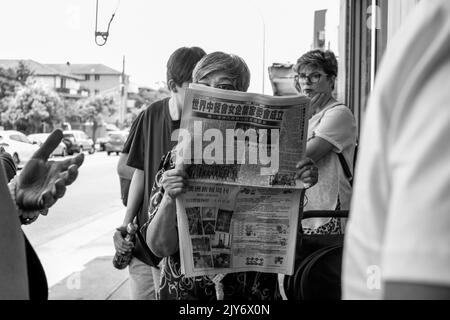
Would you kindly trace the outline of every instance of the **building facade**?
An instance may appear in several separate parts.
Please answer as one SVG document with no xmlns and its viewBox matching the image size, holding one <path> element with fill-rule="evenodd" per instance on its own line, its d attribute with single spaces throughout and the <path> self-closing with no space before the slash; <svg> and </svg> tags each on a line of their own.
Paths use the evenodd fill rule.
<svg viewBox="0 0 450 320">
<path fill-rule="evenodd" d="M 8 60 L 0 59 L 0 67 L 7 69 L 11 68 L 14 69 L 18 67 L 20 61 L 23 61 L 24 63 L 33 73 L 31 77 L 35 82 L 55 91 L 58 92 L 61 97 L 67 99 L 79 99 L 86 95 L 80 90 L 80 82 L 82 78 L 76 75 L 59 70 L 48 65 L 42 64 L 33 60 L 26 60 L 10 59 Z"/>
</svg>

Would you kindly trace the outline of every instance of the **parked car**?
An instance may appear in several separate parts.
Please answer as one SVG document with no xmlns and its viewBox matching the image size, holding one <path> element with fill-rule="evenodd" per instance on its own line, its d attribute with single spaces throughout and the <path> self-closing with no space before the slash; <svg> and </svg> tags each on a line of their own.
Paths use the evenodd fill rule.
<svg viewBox="0 0 450 320">
<path fill-rule="evenodd" d="M 51 133 L 40 133 L 36 134 L 32 134 L 28 135 L 28 139 L 33 143 L 38 145 L 39 146 L 43 144 L 50 134 Z M 57 156 L 55 155 L 62 156 L 67 156 L 68 154 L 67 146 L 64 142 L 60 142 L 56 149 L 52 152 L 51 156 Z"/>
<path fill-rule="evenodd" d="M 116 133 L 120 131 L 129 131 L 129 129 L 127 130 L 121 130 L 116 126 L 113 124 L 105 124 L 106 131 L 105 135 L 97 138 L 96 141 L 96 150 L 103 151 L 105 151 L 105 145 L 107 142 L 111 133 Z"/>
<path fill-rule="evenodd" d="M 18 131 L 12 130 L 8 130 L 4 131 L 0 131 L 0 145 L 7 152 L 11 155 L 17 167 L 20 168 L 31 158 L 34 153 L 39 148 L 37 144 L 33 144 L 27 137 L 26 135 Z"/>
<path fill-rule="evenodd" d="M 109 138 L 109 136 L 113 131 L 107 131 L 105 135 L 106 136 L 100 137 L 99 136 L 96 140 L 97 150 L 101 151 L 105 151 L 105 146 Z"/>
<path fill-rule="evenodd" d="M 118 155 L 122 150 L 128 136 L 128 133 L 123 131 L 112 131 L 108 133 L 108 138 L 105 144 L 105 149 L 108 155 L 109 155 L 114 152 Z"/>
<path fill-rule="evenodd" d="M 91 154 L 95 152 L 95 148 L 94 143 L 92 139 L 88 137 L 86 133 L 80 130 L 66 130 L 62 132 L 65 139 L 65 142 L 68 147 L 68 153 L 71 155 L 76 152 L 80 152 L 87 151 Z"/>
</svg>

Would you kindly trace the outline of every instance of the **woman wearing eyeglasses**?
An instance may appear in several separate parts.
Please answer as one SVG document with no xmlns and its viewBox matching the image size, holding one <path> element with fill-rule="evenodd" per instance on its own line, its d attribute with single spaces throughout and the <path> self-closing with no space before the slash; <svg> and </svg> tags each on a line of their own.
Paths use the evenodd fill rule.
<svg viewBox="0 0 450 320">
<path fill-rule="evenodd" d="M 275 300 L 281 298 L 278 285 L 277 273 L 243 272 L 226 274 L 220 282 L 215 283 L 207 276 L 185 278 L 181 271 L 179 248 L 181 244 L 178 237 L 175 198 L 186 191 L 186 182 L 187 176 L 184 170 L 174 166 L 174 160 L 175 152 L 169 152 L 164 158 L 155 179 L 155 183 L 152 191 L 146 241 L 150 250 L 158 257 L 162 258 L 162 266 L 161 281 L 159 285 L 159 298 L 165 300 L 213 300 L 217 299 L 254 300 Z M 203 57 L 196 66 L 193 72 L 193 83 L 225 90 L 247 91 L 250 80 L 250 72 L 244 60 L 238 56 L 221 52 L 213 52 Z M 309 158 L 298 162 L 298 177 L 306 184 L 314 185 L 318 180 L 317 169 Z M 199 263 L 211 263 L 199 254 L 195 259 Z M 228 244 L 224 238 L 218 245 L 222 248 Z M 191 212 L 193 217 L 200 212 Z M 205 245 L 200 242 L 199 246 Z"/>
<path fill-rule="evenodd" d="M 301 56 L 294 67 L 296 73 L 295 84 L 298 91 L 311 99 L 310 110 L 310 117 L 308 131 L 307 156 L 315 162 L 319 169 L 319 181 L 315 186 L 307 190 L 306 194 L 307 202 L 304 210 L 348 210 L 352 193 L 351 180 L 353 173 L 353 161 L 357 137 L 355 118 L 349 108 L 336 100 L 332 95 L 337 74 L 337 59 L 332 51 L 312 50 Z M 343 233 L 343 226 L 339 218 L 318 218 L 303 221 L 304 232 L 308 234 L 322 234 Z M 343 168 L 347 166 L 348 170 Z"/>
</svg>

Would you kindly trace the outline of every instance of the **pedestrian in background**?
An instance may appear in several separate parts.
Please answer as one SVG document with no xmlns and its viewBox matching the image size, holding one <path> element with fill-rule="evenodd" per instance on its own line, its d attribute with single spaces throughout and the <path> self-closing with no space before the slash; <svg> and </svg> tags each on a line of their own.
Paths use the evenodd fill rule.
<svg viewBox="0 0 450 320">
<path fill-rule="evenodd" d="M 133 221 L 136 216 L 139 228 L 148 220 L 148 210 L 151 190 L 157 170 L 163 155 L 171 149 L 176 142 L 171 141 L 171 135 L 173 131 L 179 128 L 186 86 L 192 81 L 192 72 L 196 64 L 206 53 L 199 47 L 183 47 L 176 50 L 170 57 L 167 64 L 167 83 L 171 96 L 167 98 L 153 103 L 138 117 L 130 132 L 124 151 L 128 153 L 127 166 L 136 169 L 133 174 L 128 193 L 127 208 L 122 227 Z M 159 270 L 157 266 L 159 260 L 149 251 L 145 242 L 138 235 L 134 249 L 132 243 L 125 241 L 120 231 L 116 231 L 114 235 L 114 244 L 117 251 L 123 253 L 133 250 L 133 257 L 129 266 L 131 294 L 131 300 L 147 300 L 154 299 L 152 281 L 155 288 L 159 287 Z"/>
<path fill-rule="evenodd" d="M 353 161 L 357 139 L 356 122 L 351 110 L 346 106 L 335 99 L 332 95 L 338 70 L 337 60 L 333 52 L 329 51 L 314 50 L 306 53 L 299 58 L 294 68 L 296 75 L 296 87 L 299 92 L 311 99 L 310 108 L 310 117 L 308 127 L 308 137 L 306 149 L 306 156 L 312 159 L 318 167 L 320 179 L 316 185 L 306 191 L 305 195 L 307 202 L 304 210 L 349 210 L 352 188 L 349 175 L 353 175 Z M 303 220 L 302 225 L 306 234 L 338 234 L 343 233 L 344 229 L 340 218 L 316 218 Z"/>
</svg>

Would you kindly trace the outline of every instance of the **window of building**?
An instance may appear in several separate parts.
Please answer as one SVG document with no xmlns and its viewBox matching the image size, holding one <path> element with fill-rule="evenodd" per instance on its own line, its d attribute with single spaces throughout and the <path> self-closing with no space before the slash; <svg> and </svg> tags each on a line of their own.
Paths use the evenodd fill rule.
<svg viewBox="0 0 450 320">
<path fill-rule="evenodd" d="M 86 82 L 87 81 L 90 80 L 90 75 L 86 74 L 85 77 Z"/>
<path fill-rule="evenodd" d="M 96 81 L 100 80 L 100 75 L 95 75 L 95 79 Z"/>
<path fill-rule="evenodd" d="M 373 87 L 375 76 L 387 43 L 387 26 L 388 8 L 387 1 L 383 0 L 345 0 L 345 11 L 341 16 L 341 24 L 346 25 L 341 30 L 341 47 L 345 48 L 341 53 L 339 64 L 340 75 L 338 73 L 339 82 L 345 85 L 339 91 L 340 100 L 344 101 L 354 113 L 357 123 L 359 133 L 360 131 L 361 121 L 364 117 L 367 101 Z"/>
<path fill-rule="evenodd" d="M 66 78 L 63 78 L 63 76 L 60 80 L 60 88 L 64 89 L 65 87 L 66 89 Z"/>
</svg>

